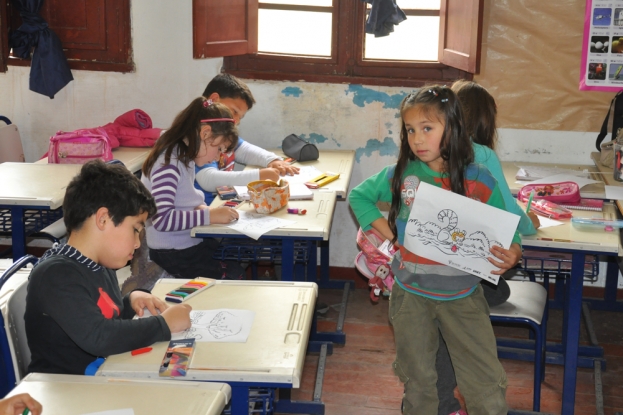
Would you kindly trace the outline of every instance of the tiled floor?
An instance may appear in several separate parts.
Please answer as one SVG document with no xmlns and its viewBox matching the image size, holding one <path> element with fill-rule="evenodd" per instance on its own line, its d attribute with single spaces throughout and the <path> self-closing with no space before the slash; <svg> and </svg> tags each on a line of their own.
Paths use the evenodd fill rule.
<svg viewBox="0 0 623 415">
<path fill-rule="evenodd" d="M 334 348 L 334 353 L 327 358 L 322 398 L 326 406 L 326 415 L 399 415 L 403 387 L 390 367 L 395 353 L 392 329 L 387 319 L 388 303 L 386 299 L 375 305 L 370 302 L 367 289 L 356 289 L 350 293 L 345 326 L 346 346 Z M 604 414 L 611 415 L 623 410 L 623 315 L 618 313 L 591 311 L 592 319 L 598 342 L 603 346 L 608 368 L 603 374 Z M 507 400 L 510 407 L 517 410 L 532 410 L 533 363 L 502 359 L 509 381 Z M 559 414 L 561 410 L 562 366 L 547 365 L 545 381 L 542 388 L 542 402 L 541 411 L 550 414 Z M 593 369 L 580 368 L 578 372 L 578 377 L 575 413 L 579 415 L 596 415 L 595 386 Z M 317 356 L 307 356 L 302 387 L 293 393 L 293 399 L 311 399 L 315 378 Z M 548 340 L 559 340 L 561 336 L 561 311 L 551 309 L 548 327 Z M 320 290 L 319 300 L 331 305 L 341 302 L 342 292 L 337 290 Z M 339 313 L 332 308 L 319 323 L 319 330 L 333 330 Z M 496 335 L 527 337 L 527 331 L 520 329 L 496 328 Z M 588 337 L 583 329 L 582 342 L 588 342 Z"/>
</svg>

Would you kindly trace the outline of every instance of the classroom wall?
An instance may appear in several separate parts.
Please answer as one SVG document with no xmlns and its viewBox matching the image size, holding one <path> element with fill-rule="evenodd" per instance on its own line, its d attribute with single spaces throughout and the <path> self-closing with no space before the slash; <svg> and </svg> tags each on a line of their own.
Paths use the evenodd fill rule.
<svg viewBox="0 0 623 415">
<path fill-rule="evenodd" d="M 70 131 L 79 128 L 99 127 L 113 121 L 119 115 L 136 107 L 150 114 L 155 127 L 167 127 L 176 114 L 194 98 L 201 95 L 208 81 L 221 70 L 222 59 L 192 60 L 192 2 L 160 2 L 156 8 L 150 0 L 132 0 L 131 5 L 133 59 L 136 65 L 136 72 L 123 74 L 112 72 L 72 71 L 74 79 L 52 99 L 28 90 L 30 68 L 10 66 L 7 73 L 0 73 L 0 114 L 8 117 L 19 129 L 24 142 L 26 161 L 33 161 L 41 157 L 47 150 L 48 138 L 58 130 Z"/>
<path fill-rule="evenodd" d="M 485 0 L 481 74 L 475 78 L 491 91 L 498 103 L 500 132 L 498 152 L 502 160 L 590 164 L 588 155 L 593 149 L 595 136 L 613 94 L 578 91 L 579 67 L 584 0 L 561 0 L 553 3 L 536 0 Z M 220 70 L 222 59 L 192 60 L 191 2 L 164 2 L 155 8 L 150 0 L 132 0 L 131 9 L 135 72 L 126 74 L 82 71 L 73 71 L 74 80 L 51 100 L 28 90 L 29 68 L 10 67 L 8 72 L 0 75 L 0 114 L 7 116 L 18 126 L 23 138 L 27 161 L 34 161 L 46 151 L 49 136 L 56 131 L 104 125 L 125 111 L 138 107 L 149 113 L 156 127 L 167 127 L 177 112 L 202 91 L 208 81 Z M 322 149 L 352 149 L 356 151 L 356 161 L 350 188 L 397 159 L 399 135 L 398 107 L 401 100 L 412 89 L 340 84 L 253 81 L 249 82 L 258 104 L 246 116 L 240 127 L 242 137 L 265 148 L 278 147 L 286 134 L 295 133 L 315 143 Z M 345 201 L 338 204 L 331 234 L 331 266 L 350 267 L 357 252 L 355 240 L 357 225 Z"/>
</svg>

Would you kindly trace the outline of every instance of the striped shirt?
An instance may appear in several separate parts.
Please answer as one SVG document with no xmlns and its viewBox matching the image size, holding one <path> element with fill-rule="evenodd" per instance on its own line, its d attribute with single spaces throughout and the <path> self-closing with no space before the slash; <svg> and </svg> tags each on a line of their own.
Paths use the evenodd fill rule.
<svg viewBox="0 0 623 415">
<path fill-rule="evenodd" d="M 141 179 L 153 196 L 156 202 L 157 212 L 147 223 L 146 232 L 148 246 L 153 249 L 184 249 L 200 243 L 202 239 L 190 237 L 190 229 L 196 226 L 209 225 L 210 221 L 209 209 L 195 210 L 196 207 L 204 203 L 203 194 L 194 187 L 195 173 L 195 162 L 190 162 L 188 168 L 175 157 L 176 152 L 174 148 L 169 165 L 164 163 L 164 154 L 160 155 L 153 167 L 149 178 L 144 174 Z"/>
</svg>

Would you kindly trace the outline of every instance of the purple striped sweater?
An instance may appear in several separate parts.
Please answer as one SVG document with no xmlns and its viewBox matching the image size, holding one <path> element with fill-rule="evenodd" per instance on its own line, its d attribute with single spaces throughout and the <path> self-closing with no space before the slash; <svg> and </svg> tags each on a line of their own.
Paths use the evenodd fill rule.
<svg viewBox="0 0 623 415">
<path fill-rule="evenodd" d="M 164 165 L 164 154 L 160 155 L 153 167 L 150 177 L 143 175 L 141 179 L 147 188 L 154 196 L 158 212 L 149 220 L 146 228 L 147 244 L 151 249 L 184 249 L 200 243 L 202 239 L 190 237 L 190 228 L 210 224 L 209 209 L 195 210 L 197 206 L 204 204 L 203 194 L 194 187 L 195 175 L 195 163 L 191 162 L 188 168 L 175 157 L 176 152 L 174 148 L 171 157 L 170 164 Z"/>
</svg>

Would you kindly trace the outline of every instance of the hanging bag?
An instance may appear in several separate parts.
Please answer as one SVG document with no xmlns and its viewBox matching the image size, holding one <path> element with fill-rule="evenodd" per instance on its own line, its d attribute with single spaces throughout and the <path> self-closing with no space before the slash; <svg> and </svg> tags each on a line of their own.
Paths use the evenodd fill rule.
<svg viewBox="0 0 623 415">
<path fill-rule="evenodd" d="M 106 133 L 103 129 L 85 129 L 68 132 L 59 131 L 53 136 L 50 139 L 48 154 L 48 163 L 61 164 L 83 164 L 91 160 L 99 158 L 105 161 L 109 161 L 113 159 L 112 151 L 109 139 Z"/>
<path fill-rule="evenodd" d="M 619 133 L 619 132 L 623 127 L 623 91 L 619 91 L 612 100 L 601 128 L 601 130 L 596 139 L 596 147 L 600 154 L 600 163 L 606 167 L 612 168 L 614 163 L 614 144 Z M 612 140 L 606 143 L 602 143 L 608 132 L 608 128 L 611 111 L 613 116 L 612 125 Z"/>
</svg>

